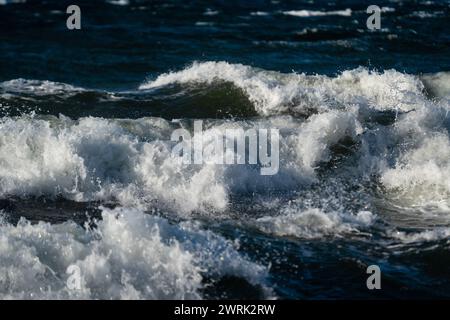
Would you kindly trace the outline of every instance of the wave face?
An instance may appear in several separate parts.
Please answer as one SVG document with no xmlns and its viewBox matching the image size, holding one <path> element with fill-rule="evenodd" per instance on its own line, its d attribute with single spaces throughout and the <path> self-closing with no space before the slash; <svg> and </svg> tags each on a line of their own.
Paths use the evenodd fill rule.
<svg viewBox="0 0 450 320">
<path fill-rule="evenodd" d="M 371 31 L 366 28 L 367 5 L 351 0 L 344 3 L 291 1 L 230 2 L 226 1 L 166 2 L 139 0 L 77 1 L 83 15 L 81 31 L 68 31 L 64 23 L 66 12 L 58 1 L 0 1 L 0 91 L 0 299 L 297 299 L 450 298 L 450 274 L 445 262 L 450 260 L 450 49 L 447 29 L 450 13 L 447 1 L 381 1 L 382 30 Z M 231 129 L 276 129 L 279 133 L 279 169 L 276 175 L 261 176 L 261 164 L 221 165 L 209 163 L 186 165 L 172 151 L 177 142 L 170 140 L 174 130 L 183 129 L 195 137 L 195 122 L 203 120 L 203 148 L 214 149 L 216 134 Z M 382 270 L 382 291 L 366 290 L 367 266 L 377 264 Z M 70 289 L 72 270 L 80 270 L 79 290 Z M 238 158 L 235 150 L 226 154 Z M 197 144 L 193 153 L 203 151 Z"/>
</svg>

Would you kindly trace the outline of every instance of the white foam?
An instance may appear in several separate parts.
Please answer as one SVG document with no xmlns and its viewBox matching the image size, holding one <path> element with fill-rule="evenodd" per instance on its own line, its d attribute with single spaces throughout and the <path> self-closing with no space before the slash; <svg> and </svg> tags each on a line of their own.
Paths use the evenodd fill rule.
<svg viewBox="0 0 450 320">
<path fill-rule="evenodd" d="M 113 5 L 124 6 L 126 6 L 130 4 L 129 0 L 107 0 L 106 2 Z"/>
<path fill-rule="evenodd" d="M 230 195 L 235 193 L 266 192 L 273 190 L 291 190 L 314 181 L 317 166 L 330 160 L 329 149 L 341 139 L 347 137 L 356 139 L 362 129 L 354 114 L 337 111 L 332 111 L 313 116 L 305 122 L 300 122 L 291 117 L 279 117 L 251 122 L 212 121 L 205 126 L 203 135 L 204 149 L 214 144 L 217 131 L 236 128 L 280 128 L 282 136 L 280 143 L 280 170 L 275 176 L 261 176 L 259 168 L 253 165 L 219 165 L 211 164 L 195 165 L 185 164 L 171 154 L 175 142 L 170 141 L 171 132 L 181 125 L 157 118 L 147 118 L 132 120 L 107 120 L 99 118 L 83 118 L 77 121 L 62 117 L 41 118 L 25 116 L 18 118 L 5 118 L 0 121 L 0 197 L 16 196 L 20 197 L 37 196 L 55 197 L 59 196 L 76 201 L 114 201 L 126 206 L 136 206 L 146 208 L 153 206 L 169 209 L 180 214 L 198 211 L 211 213 L 224 211 L 228 206 Z"/>
<path fill-rule="evenodd" d="M 261 11 L 254 11 L 256 12 L 251 12 L 250 15 L 255 16 L 266 16 L 271 15 L 267 12 Z"/>
<path fill-rule="evenodd" d="M 445 98 L 450 99 L 450 72 L 440 72 L 435 74 L 428 74 L 421 77 L 421 79 L 424 83 L 428 91 L 434 96 L 440 98 Z"/>
<path fill-rule="evenodd" d="M 401 231 L 396 230 L 394 231 L 389 231 L 388 234 L 392 238 L 400 240 L 404 243 L 415 243 L 422 242 L 435 241 L 444 239 L 448 239 L 450 236 L 450 228 L 443 227 L 439 227 L 431 230 L 424 230 L 426 231 L 408 233 Z"/>
<path fill-rule="evenodd" d="M 349 8 L 348 8 L 344 10 L 324 11 L 304 10 L 296 10 L 284 11 L 283 14 L 292 16 L 301 17 L 307 17 L 328 16 L 351 16 L 352 12 L 353 11 Z"/>
<path fill-rule="evenodd" d="M 226 194 L 215 178 L 216 172 L 212 166 L 184 168 L 172 158 L 170 145 L 157 140 L 150 142 L 141 142 L 116 122 L 101 119 L 87 118 L 74 122 L 65 118 L 47 121 L 24 117 L 16 120 L 4 119 L 0 124 L 0 161 L 2 165 L 0 171 L 0 192 L 3 197 L 8 195 L 25 196 L 55 196 L 59 194 L 69 199 L 77 201 L 104 200 L 115 200 L 128 205 L 133 205 L 156 199 L 190 211 L 210 205 L 214 208 L 223 208 L 226 203 Z M 141 119 L 135 127 L 135 133 L 150 125 L 153 119 Z M 162 122 L 159 118 L 155 126 L 155 131 Z M 144 137 L 152 136 L 150 131 Z M 197 194 L 196 198 L 190 195 Z"/>
<path fill-rule="evenodd" d="M 114 210 L 104 210 L 97 229 L 84 229 L 72 222 L 55 225 L 41 222 L 33 225 L 23 219 L 15 226 L 0 222 L 0 299 L 202 299 L 203 277 L 215 279 L 230 275 L 246 279 L 250 284 L 265 287 L 268 269 L 263 266 L 250 262 L 239 253 L 235 244 L 208 231 L 204 231 L 194 224 L 186 222 L 179 225 L 172 225 L 163 219 L 145 214 L 137 210 L 118 209 Z M 65 272 L 71 264 L 80 268 L 82 280 L 80 290 L 70 290 L 66 284 L 70 275 Z M 263 293 L 270 294 L 270 290 L 266 288 Z"/>
<path fill-rule="evenodd" d="M 400 156 L 395 167 L 387 169 L 382 175 L 381 180 L 385 187 L 391 190 L 396 196 L 408 201 L 410 205 L 429 205 L 431 201 L 440 201 L 446 199 L 450 196 L 450 141 L 447 135 L 442 133 L 425 138 L 419 147 L 408 151 Z"/>
<path fill-rule="evenodd" d="M 423 19 L 438 17 L 443 15 L 445 13 L 442 11 L 436 11 L 432 12 L 422 11 L 415 11 L 410 14 L 407 16 L 411 17 Z"/>
<path fill-rule="evenodd" d="M 379 72 L 372 71 L 362 68 L 346 71 L 334 78 L 319 75 L 313 76 L 302 74 L 285 74 L 262 70 L 239 64 L 230 64 L 226 62 L 197 62 L 183 70 L 160 75 L 154 80 L 148 81 L 140 86 L 141 90 L 150 89 L 175 84 L 186 84 L 204 83 L 209 84 L 219 81 L 224 81 L 232 83 L 237 87 L 243 90 L 254 105 L 257 112 L 263 115 L 268 115 L 282 113 L 288 111 L 301 112 L 310 109 L 326 110 L 332 108 L 356 105 L 381 110 L 393 110 L 406 111 L 411 110 L 424 101 L 423 90 L 423 84 L 417 77 L 390 70 Z"/>
<path fill-rule="evenodd" d="M 299 135 L 296 136 L 297 142 L 297 146 L 296 155 L 302 167 L 312 173 L 320 162 L 327 162 L 330 158 L 329 148 L 334 145 L 342 139 L 346 137 L 355 138 L 362 133 L 363 129 L 353 113 L 349 112 L 329 111 L 331 112 L 311 116 L 305 124 L 300 129 Z"/>
<path fill-rule="evenodd" d="M 187 125 L 184 121 L 173 123 L 157 118 L 148 118 L 132 120 L 107 120 L 99 118 L 85 118 L 75 121 L 62 117 L 39 118 L 35 117 L 3 118 L 0 122 L 0 196 L 61 196 L 76 201 L 114 201 L 126 206 L 150 207 L 155 206 L 182 214 L 197 212 L 212 214 L 225 212 L 233 195 L 243 193 L 297 190 L 317 181 L 316 170 L 332 158 L 331 148 L 343 139 L 349 138 L 355 142 L 356 156 L 348 179 L 378 176 L 388 194 L 425 206 L 442 204 L 449 194 L 449 142 L 447 130 L 450 126 L 448 99 L 429 99 L 424 92 L 424 83 L 428 90 L 433 87 L 444 96 L 446 74 L 436 74 L 429 80 L 391 70 L 377 72 L 361 68 L 345 71 L 335 77 L 299 74 L 283 74 L 225 62 L 196 63 L 181 71 L 164 74 L 140 86 L 143 90 L 174 84 L 191 85 L 225 81 L 231 82 L 248 96 L 260 114 L 273 116 L 243 121 L 210 120 L 205 127 L 205 147 L 214 142 L 212 132 L 229 128 L 271 128 L 280 130 L 280 171 L 274 177 L 261 177 L 257 167 L 248 165 L 184 165 L 170 154 L 174 143 L 169 141 L 172 130 Z M 399 111 L 395 123 L 388 125 L 379 125 L 366 120 L 380 111 Z M 27 90 L 32 80 L 6 83 L 15 90 Z M 54 92 L 61 89 L 52 85 L 50 89 L 31 89 L 39 92 Z M 278 115 L 291 110 L 294 116 Z M 297 113 L 309 116 L 295 117 Z"/>
<path fill-rule="evenodd" d="M 67 84 L 63 83 L 54 82 L 46 80 L 33 80 L 18 78 L 20 79 L 16 79 L 5 81 L 0 83 L 0 89 L 5 92 L 19 94 L 23 93 L 37 95 L 49 95 L 65 93 L 70 93 L 84 91 L 85 89 Z"/>
<path fill-rule="evenodd" d="M 301 211 L 291 207 L 285 207 L 279 216 L 268 216 L 257 219 L 255 224 L 261 231 L 279 236 L 285 236 L 310 239 L 319 238 L 326 236 L 340 236 L 349 233 L 359 233 L 358 227 L 366 227 L 371 225 L 376 217 L 371 212 L 365 211 L 358 212 L 356 216 L 335 212 L 325 212 L 317 208 L 313 208 Z"/>
<path fill-rule="evenodd" d="M 0 5 L 15 4 L 22 3 L 26 3 L 26 0 L 0 0 Z"/>
<path fill-rule="evenodd" d="M 381 12 L 394 12 L 396 11 L 395 8 L 389 7 L 381 7 Z"/>
</svg>

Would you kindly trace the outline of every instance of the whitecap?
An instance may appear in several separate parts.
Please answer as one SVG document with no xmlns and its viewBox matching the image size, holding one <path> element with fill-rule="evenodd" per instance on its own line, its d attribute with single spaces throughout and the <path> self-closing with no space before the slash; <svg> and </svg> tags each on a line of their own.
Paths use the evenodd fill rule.
<svg viewBox="0 0 450 320">
<path fill-rule="evenodd" d="M 22 219 L 16 227 L 1 221 L 0 226 L 0 299 L 201 299 L 204 286 L 204 278 L 217 279 L 226 276 L 238 277 L 263 290 L 262 294 L 268 297 L 272 295 L 271 290 L 266 286 L 268 271 L 266 267 L 249 261 L 238 252 L 236 244 L 201 228 L 193 223 L 189 222 L 173 225 L 164 219 L 146 214 L 135 209 L 103 209 L 102 220 L 97 222 L 97 229 L 84 229 L 72 222 L 53 225 L 42 222 L 32 224 Z M 81 278 L 80 287 L 75 290 L 67 285 L 71 273 L 66 272 L 70 266 L 78 268 Z"/>
<path fill-rule="evenodd" d="M 329 16 L 351 16 L 353 11 L 349 8 L 348 8 L 344 10 L 324 11 L 304 10 L 296 10 L 284 11 L 283 14 L 286 15 L 294 16 L 299 17 L 308 17 Z"/>
</svg>

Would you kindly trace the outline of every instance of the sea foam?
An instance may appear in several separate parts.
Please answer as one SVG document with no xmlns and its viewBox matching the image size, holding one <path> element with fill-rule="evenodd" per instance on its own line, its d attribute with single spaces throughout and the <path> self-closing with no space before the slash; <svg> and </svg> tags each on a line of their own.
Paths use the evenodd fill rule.
<svg viewBox="0 0 450 320">
<path fill-rule="evenodd" d="M 201 299 L 206 277 L 211 281 L 226 276 L 240 277 L 260 290 L 262 295 L 271 296 L 271 290 L 266 286 L 268 268 L 249 261 L 237 251 L 236 244 L 201 228 L 193 223 L 189 222 L 173 225 L 164 219 L 145 214 L 135 209 L 119 209 L 113 210 L 103 209 L 102 220 L 97 222 L 97 227 L 84 229 L 71 221 L 56 225 L 41 222 L 33 225 L 22 219 L 16 227 L 1 221 L 0 248 L 0 299 L 197 299 Z M 81 287 L 72 291 L 66 283 L 71 274 L 66 272 L 70 265 L 80 269 Z"/>
</svg>

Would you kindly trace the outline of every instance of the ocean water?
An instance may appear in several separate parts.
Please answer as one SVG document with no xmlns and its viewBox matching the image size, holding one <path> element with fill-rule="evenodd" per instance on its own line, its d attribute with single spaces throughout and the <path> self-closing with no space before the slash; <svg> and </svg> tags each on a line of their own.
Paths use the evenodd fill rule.
<svg viewBox="0 0 450 320">
<path fill-rule="evenodd" d="M 0 1 L 0 298 L 5 299 L 307 299 L 450 298 L 450 2 L 434 0 L 402 1 L 192 1 Z M 261 176 L 255 165 L 184 165 L 172 157 L 171 132 L 182 127 L 192 131 L 193 121 L 203 119 L 206 137 L 217 128 L 274 128 L 280 131 L 280 169 L 275 176 Z M 368 31 L 366 7 L 372 3 L 381 6 L 381 30 Z M 80 5 L 82 30 L 66 29 L 68 4 Z M 382 290 L 367 290 L 367 266 L 380 266 Z M 78 291 L 67 287 L 70 266 L 78 267 L 83 277 Z"/>
</svg>

